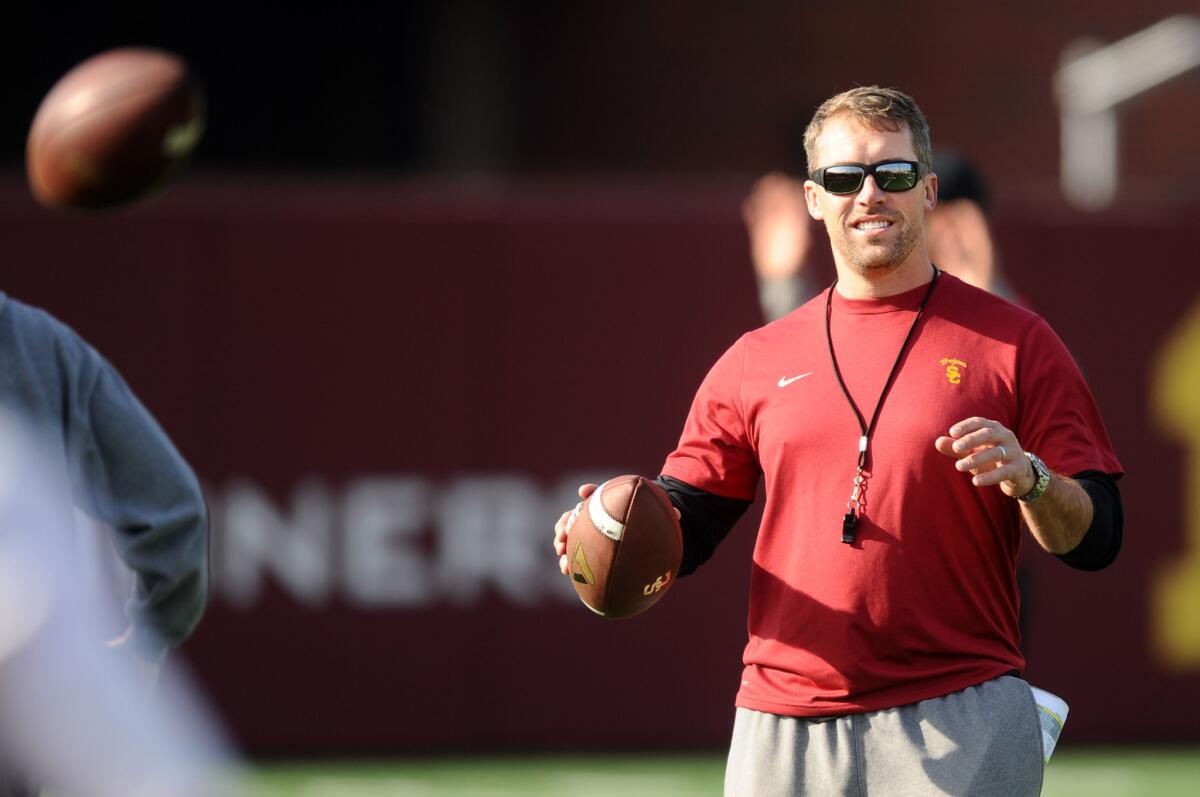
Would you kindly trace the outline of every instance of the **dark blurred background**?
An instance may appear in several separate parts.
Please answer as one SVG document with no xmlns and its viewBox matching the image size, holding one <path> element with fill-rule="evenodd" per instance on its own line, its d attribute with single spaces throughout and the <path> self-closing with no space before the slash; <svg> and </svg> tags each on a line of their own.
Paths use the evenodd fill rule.
<svg viewBox="0 0 1200 797">
<path fill-rule="evenodd" d="M 1072 702 L 1069 742 L 1200 742 L 1200 563 L 1200 437 L 1200 312 L 1193 218 L 1200 207 L 1200 70 L 1193 69 L 1120 106 L 1119 191 L 1110 205 L 1083 211 L 1064 200 L 1059 182 L 1060 124 L 1053 79 L 1065 52 L 1121 39 L 1173 14 L 1197 12 L 1194 0 L 1131 3 L 949 2 L 446 2 L 298 7 L 291 3 L 125 7 L 25 4 L 8 15 L 0 125 L 2 289 L 65 319 L 114 361 L 203 477 L 214 513 L 213 607 L 184 653 L 237 738 L 253 753 L 309 754 L 531 749 L 722 748 L 727 742 L 743 637 L 754 511 L 709 565 L 638 620 L 605 624 L 581 608 L 554 568 L 549 529 L 584 474 L 655 473 L 677 436 L 696 384 L 723 349 L 761 319 L 739 206 L 757 176 L 774 168 L 802 172 L 801 132 L 816 104 L 839 90 L 876 82 L 910 91 L 931 121 L 934 142 L 974 157 L 992 183 L 992 224 L 1007 273 L 1074 351 L 1097 396 L 1126 469 L 1127 549 L 1110 572 L 1070 572 L 1048 556 L 1033 556 L 1029 679 Z M 63 72 L 94 52 L 129 43 L 162 47 L 187 56 L 208 89 L 208 129 L 190 170 L 154 201 L 109 215 L 54 214 L 33 204 L 23 183 L 23 140 L 40 98 Z"/>
<path fill-rule="evenodd" d="M 148 6 L 134 10 L 102 4 L 21 5 L 2 56 L 9 75 L 3 107 L 3 160 L 10 166 L 20 165 L 26 127 L 44 91 L 69 67 L 101 49 L 134 43 L 164 47 L 190 58 L 209 88 L 210 128 L 196 161 L 198 168 L 408 173 L 597 174 L 753 173 L 802 165 L 799 138 L 814 106 L 837 90 L 877 82 L 902 87 L 915 94 L 932 123 L 935 142 L 969 152 L 994 179 L 999 197 L 1044 184 L 1057 174 L 1058 128 L 1051 78 L 1067 48 L 1088 40 L 1110 43 L 1175 13 L 1196 12 L 1189 0 L 1097 4 L 820 2 L 695 3 L 673 0 L 640 3 L 449 0 L 300 9 L 294 4 Z M 1192 146 L 1197 120 L 1195 72 L 1145 93 L 1125 108 L 1121 142 L 1125 178 L 1166 186 L 1173 195 L 1191 190 L 1200 171 Z"/>
</svg>

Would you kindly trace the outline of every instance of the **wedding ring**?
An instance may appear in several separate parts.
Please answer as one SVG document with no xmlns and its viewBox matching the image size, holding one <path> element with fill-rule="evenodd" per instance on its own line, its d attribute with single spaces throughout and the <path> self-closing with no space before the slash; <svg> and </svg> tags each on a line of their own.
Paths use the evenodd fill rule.
<svg viewBox="0 0 1200 797">
<path fill-rule="evenodd" d="M 1003 462 L 1007 460 L 1006 451 L 1003 445 L 998 446 L 1000 453 L 1000 462 Z"/>
</svg>

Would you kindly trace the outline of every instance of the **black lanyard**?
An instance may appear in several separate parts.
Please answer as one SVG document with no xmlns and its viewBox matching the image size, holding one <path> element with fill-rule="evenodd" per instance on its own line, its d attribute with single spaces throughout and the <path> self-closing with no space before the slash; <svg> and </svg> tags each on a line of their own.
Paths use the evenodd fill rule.
<svg viewBox="0 0 1200 797">
<path fill-rule="evenodd" d="M 896 376 L 903 356 L 913 337 L 918 324 L 934 291 L 940 271 L 935 266 L 933 276 L 882 390 L 869 425 L 848 391 L 840 370 L 834 348 L 831 331 L 832 295 L 837 283 L 836 278 L 827 295 L 826 312 L 826 333 L 832 365 L 840 387 L 857 419 L 862 433 L 859 442 L 857 470 L 842 527 L 842 542 L 848 544 L 854 543 L 857 522 L 861 512 L 860 498 L 866 482 L 865 472 L 870 438 L 874 431 L 886 396 Z"/>
</svg>

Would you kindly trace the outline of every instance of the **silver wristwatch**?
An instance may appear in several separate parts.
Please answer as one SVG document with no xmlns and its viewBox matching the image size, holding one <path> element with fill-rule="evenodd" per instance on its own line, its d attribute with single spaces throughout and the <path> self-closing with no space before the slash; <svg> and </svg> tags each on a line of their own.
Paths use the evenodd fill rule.
<svg viewBox="0 0 1200 797">
<path fill-rule="evenodd" d="M 1052 473 L 1042 460 L 1034 453 L 1026 451 L 1025 453 L 1032 466 L 1036 480 L 1033 488 L 1023 496 L 1018 496 L 1018 500 L 1025 503 L 1033 502 L 1042 496 L 1046 491 L 1051 481 Z"/>
</svg>

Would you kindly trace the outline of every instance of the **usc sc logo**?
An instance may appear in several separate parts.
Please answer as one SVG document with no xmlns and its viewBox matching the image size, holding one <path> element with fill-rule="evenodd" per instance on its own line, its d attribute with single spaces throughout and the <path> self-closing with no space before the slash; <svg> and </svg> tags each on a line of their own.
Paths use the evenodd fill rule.
<svg viewBox="0 0 1200 797">
<path fill-rule="evenodd" d="M 947 379 L 950 384 L 959 385 L 962 380 L 962 371 L 959 369 L 964 369 L 968 366 L 966 362 L 953 358 L 944 358 L 938 363 L 945 367 L 945 374 Z"/>
<path fill-rule="evenodd" d="M 672 574 L 668 570 L 663 576 L 656 578 L 654 582 L 644 586 L 643 593 L 645 596 L 649 596 L 665 588 L 670 580 Z"/>
</svg>

